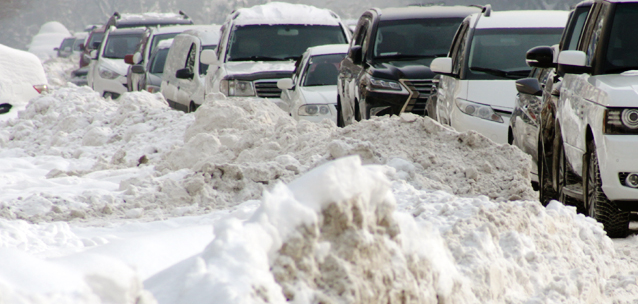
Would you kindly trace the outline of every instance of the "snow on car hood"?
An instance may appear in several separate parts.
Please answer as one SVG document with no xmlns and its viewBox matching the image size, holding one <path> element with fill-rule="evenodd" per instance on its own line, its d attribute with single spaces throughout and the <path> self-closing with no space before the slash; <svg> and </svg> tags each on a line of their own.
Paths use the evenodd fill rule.
<svg viewBox="0 0 638 304">
<path fill-rule="evenodd" d="M 248 62 L 241 61 L 243 62 L 225 62 L 225 68 L 228 75 L 246 75 L 258 73 L 271 72 L 287 72 L 291 73 L 295 70 L 294 61 L 286 61 L 264 62 L 261 61 L 255 62 L 250 61 Z"/>
<path fill-rule="evenodd" d="M 590 76 L 582 75 L 576 77 L 589 77 L 589 81 L 595 89 L 590 91 L 584 92 L 584 98 L 591 101 L 607 106 L 618 107 L 634 107 L 638 106 L 638 71 L 628 71 L 621 74 L 604 75 L 596 76 Z"/>
<path fill-rule="evenodd" d="M 102 57 L 99 60 L 99 64 L 100 66 L 111 70 L 123 76 L 127 75 L 128 71 L 128 64 L 124 62 L 124 59 L 114 59 Z"/>
<path fill-rule="evenodd" d="M 468 84 L 468 100 L 474 102 L 489 105 L 496 109 L 512 111 L 514 107 L 515 98 L 517 93 L 514 80 L 472 80 L 467 82 Z"/>
<path fill-rule="evenodd" d="M 336 96 L 337 98 L 337 89 L 336 85 L 330 85 L 328 86 L 313 86 L 301 87 L 302 93 L 305 99 L 306 104 L 337 104 Z"/>
</svg>

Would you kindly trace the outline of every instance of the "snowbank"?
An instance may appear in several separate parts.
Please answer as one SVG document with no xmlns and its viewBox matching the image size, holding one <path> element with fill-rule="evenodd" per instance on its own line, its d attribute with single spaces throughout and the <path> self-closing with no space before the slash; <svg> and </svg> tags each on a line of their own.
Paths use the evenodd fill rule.
<svg viewBox="0 0 638 304">
<path fill-rule="evenodd" d="M 226 303 L 385 303 L 565 303 L 604 302 L 608 278 L 627 264 L 618 263 L 612 242 L 597 223 L 556 202 L 544 209 L 536 202 L 493 202 L 484 197 L 459 199 L 448 193 L 418 191 L 405 182 L 391 182 L 386 176 L 394 171 L 384 166 L 362 166 L 360 158 L 355 156 L 338 159 L 318 167 L 287 185 L 279 184 L 262 198 L 261 205 L 249 219 L 230 218 L 215 224 L 215 238 L 202 253 L 149 278 L 143 284 L 156 296 L 159 303 L 189 303 L 212 299 Z M 395 196 L 403 198 L 398 211 Z"/>
<path fill-rule="evenodd" d="M 42 25 L 38 33 L 32 39 L 28 51 L 34 54 L 44 62 L 48 59 L 57 57 L 57 51 L 53 48 L 59 47 L 64 38 L 72 36 L 65 26 L 55 20 Z"/>
</svg>

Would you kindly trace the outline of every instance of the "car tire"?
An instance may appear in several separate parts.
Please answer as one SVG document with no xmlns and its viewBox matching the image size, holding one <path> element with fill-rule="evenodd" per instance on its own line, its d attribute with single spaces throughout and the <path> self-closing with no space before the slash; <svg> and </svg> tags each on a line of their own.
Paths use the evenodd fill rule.
<svg viewBox="0 0 638 304">
<path fill-rule="evenodd" d="M 355 100 L 355 107 L 354 114 L 354 118 L 357 122 L 361 121 L 361 114 L 358 100 Z"/>
<path fill-rule="evenodd" d="M 539 200 L 542 205 L 546 207 L 549 202 L 557 197 L 552 185 L 551 174 L 549 170 L 549 166 L 547 166 L 545 154 L 542 147 L 540 138 L 539 140 L 538 147 L 539 150 L 538 155 L 537 166 L 538 170 L 539 190 Z"/>
<path fill-rule="evenodd" d="M 557 153 L 558 157 L 557 162 L 557 170 L 556 174 L 557 182 L 557 194 L 558 200 L 565 205 L 576 206 L 579 213 L 586 213 L 586 211 L 580 206 L 584 205 L 578 200 L 572 197 L 565 194 L 564 188 L 568 186 L 577 182 L 576 177 L 570 172 L 565 152 L 565 148 L 562 139 L 559 139 L 559 145 Z"/>
<path fill-rule="evenodd" d="M 342 128 L 345 127 L 342 109 L 340 98 L 338 95 L 337 100 L 337 126 Z"/>
<path fill-rule="evenodd" d="M 193 101 L 191 101 L 188 108 L 188 113 L 192 113 L 196 111 L 197 107 Z"/>
<path fill-rule="evenodd" d="M 615 203 L 609 200 L 604 193 L 602 189 L 602 181 L 600 176 L 600 172 L 595 143 L 592 140 L 587 147 L 587 152 L 585 156 L 584 194 L 585 204 L 588 210 L 588 215 L 604 225 L 604 229 L 609 237 L 616 238 L 626 237 L 629 229 L 630 212 L 620 210 Z"/>
</svg>

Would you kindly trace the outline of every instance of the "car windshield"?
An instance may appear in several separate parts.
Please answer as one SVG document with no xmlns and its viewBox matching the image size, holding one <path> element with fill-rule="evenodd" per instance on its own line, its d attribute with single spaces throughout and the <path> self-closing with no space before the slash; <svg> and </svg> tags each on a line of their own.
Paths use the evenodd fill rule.
<svg viewBox="0 0 638 304">
<path fill-rule="evenodd" d="M 89 47 L 89 49 L 94 49 L 94 46 L 96 42 L 99 43 L 101 43 L 103 39 L 104 35 L 104 33 L 102 32 L 96 32 L 92 34 L 88 45 Z"/>
<path fill-rule="evenodd" d="M 201 75 L 202 75 L 206 74 L 209 65 L 205 64 L 204 64 L 200 62 L 199 70 Z M 203 50 L 208 50 L 206 49 L 215 50 L 217 46 L 217 45 L 205 45 L 204 47 L 203 45 Z"/>
<path fill-rule="evenodd" d="M 603 73 L 621 73 L 628 70 L 638 70 L 638 39 L 636 39 L 638 32 L 637 22 L 638 18 L 638 4 L 634 3 L 618 3 L 616 9 L 607 47 L 606 61 L 603 64 Z"/>
<path fill-rule="evenodd" d="M 74 43 L 76 39 L 74 38 L 65 38 L 62 42 L 60 46 L 60 49 L 63 50 L 68 47 L 68 48 L 72 49 Z"/>
<path fill-rule="evenodd" d="M 107 58 L 118 59 L 124 59 L 125 55 L 132 54 L 136 51 L 137 47 L 141 40 L 141 34 L 123 34 L 121 35 L 109 35 L 104 49 L 103 56 Z"/>
<path fill-rule="evenodd" d="M 329 55 L 319 55 L 311 57 L 306 68 L 306 74 L 303 86 L 314 86 L 333 85 L 337 85 L 337 81 L 340 62 L 345 58 L 345 54 L 331 54 Z"/>
<path fill-rule="evenodd" d="M 151 40 L 151 45 L 149 49 L 149 52 L 153 53 L 152 52 L 159 43 L 160 41 L 165 40 L 171 39 L 178 35 L 180 33 L 169 33 L 165 34 L 160 34 L 154 35 L 152 41 Z"/>
<path fill-rule="evenodd" d="M 462 18 L 439 18 L 431 19 L 415 19 L 403 20 L 381 21 L 376 34 L 373 57 L 376 59 L 410 59 L 429 58 L 429 61 L 436 57 L 446 56 L 455 33 L 462 21 Z"/>
<path fill-rule="evenodd" d="M 151 60 L 149 71 L 150 73 L 158 75 L 163 73 L 164 67 L 166 60 L 167 55 L 170 49 L 168 48 L 164 48 L 166 49 L 161 49 L 157 51 L 157 52 Z"/>
<path fill-rule="evenodd" d="M 467 74 L 467 79 L 485 79 L 489 80 L 502 79 L 518 79 L 526 77 L 530 73 L 531 69 L 526 63 L 525 58 L 526 52 L 533 47 L 541 45 L 553 45 L 559 43 L 563 29 L 561 28 L 509 28 L 507 29 L 481 29 L 476 31 L 473 37 L 470 50 L 468 62 L 469 71 Z"/>
<path fill-rule="evenodd" d="M 237 26 L 233 31 L 228 52 L 227 61 L 268 61 L 291 60 L 299 58 L 308 47 L 327 44 L 342 44 L 347 42 L 345 34 L 340 26 L 295 25 L 251 25 L 249 26 Z"/>
</svg>

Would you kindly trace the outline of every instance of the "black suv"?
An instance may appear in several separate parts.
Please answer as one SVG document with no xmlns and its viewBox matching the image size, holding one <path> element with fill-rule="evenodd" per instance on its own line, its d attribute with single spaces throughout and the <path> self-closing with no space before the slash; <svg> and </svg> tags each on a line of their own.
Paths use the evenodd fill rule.
<svg viewBox="0 0 638 304">
<path fill-rule="evenodd" d="M 480 12 L 482 8 L 467 6 L 409 6 L 407 7 L 380 9 L 374 8 L 363 13 L 356 26 L 348 54 L 341 64 L 338 80 L 338 126 L 350 124 L 355 120 L 368 119 L 372 116 L 410 112 L 422 115 L 426 114 L 426 102 L 433 89 L 432 79 L 435 75 L 428 66 L 435 57 L 446 56 L 455 33 L 465 17 L 471 14 Z"/>
</svg>

